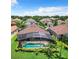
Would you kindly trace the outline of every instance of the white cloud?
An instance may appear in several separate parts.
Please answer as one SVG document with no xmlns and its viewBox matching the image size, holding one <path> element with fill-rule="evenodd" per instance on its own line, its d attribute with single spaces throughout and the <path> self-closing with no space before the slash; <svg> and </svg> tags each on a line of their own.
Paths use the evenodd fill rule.
<svg viewBox="0 0 79 59">
<path fill-rule="evenodd" d="M 36 10 L 30 11 L 25 11 L 22 15 L 21 13 L 22 16 L 26 15 L 35 16 L 33 15 L 45 16 L 50 15 L 48 16 L 57 15 L 67 15 L 67 7 L 41 7 Z"/>
<path fill-rule="evenodd" d="M 17 0 L 11 0 L 11 5 L 13 6 L 18 3 Z"/>
</svg>

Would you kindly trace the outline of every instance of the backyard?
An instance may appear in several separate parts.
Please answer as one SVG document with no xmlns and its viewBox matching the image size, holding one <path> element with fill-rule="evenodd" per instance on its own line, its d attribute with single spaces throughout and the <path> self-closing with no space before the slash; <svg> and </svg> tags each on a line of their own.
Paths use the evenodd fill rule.
<svg viewBox="0 0 79 59">
<path fill-rule="evenodd" d="M 40 53 L 37 55 L 35 54 L 35 52 L 22 52 L 22 51 L 19 51 L 17 52 L 15 50 L 17 48 L 18 42 L 16 41 L 17 35 L 16 34 L 11 38 L 11 57 L 12 59 L 48 59 L 48 57 L 44 53 Z M 62 56 L 66 57 L 66 59 L 67 59 L 68 56 L 68 51 L 67 50 L 62 50 L 61 54 L 62 53 Z M 59 58 L 55 58 L 55 59 L 59 59 Z M 53 57 L 53 56 L 52 56 Z M 53 59 L 54 59 L 54 58 Z"/>
</svg>

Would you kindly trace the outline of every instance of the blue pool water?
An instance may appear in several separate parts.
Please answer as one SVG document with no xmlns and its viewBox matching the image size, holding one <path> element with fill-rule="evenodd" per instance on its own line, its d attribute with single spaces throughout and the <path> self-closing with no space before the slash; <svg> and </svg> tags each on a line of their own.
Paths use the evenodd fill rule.
<svg viewBox="0 0 79 59">
<path fill-rule="evenodd" d="M 25 48 L 40 48 L 44 46 L 43 44 L 37 43 L 27 43 L 22 46 Z"/>
</svg>

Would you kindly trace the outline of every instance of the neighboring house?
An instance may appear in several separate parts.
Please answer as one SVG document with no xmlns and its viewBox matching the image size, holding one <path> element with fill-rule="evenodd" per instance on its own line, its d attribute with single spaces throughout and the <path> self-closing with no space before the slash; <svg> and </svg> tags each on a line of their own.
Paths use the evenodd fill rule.
<svg viewBox="0 0 79 59">
<path fill-rule="evenodd" d="M 15 34 L 13 33 L 18 33 L 18 28 L 17 30 L 16 22 L 15 21 L 11 21 L 11 35 Z"/>
<path fill-rule="evenodd" d="M 11 20 L 15 21 L 20 21 L 22 19 L 16 18 Z"/>
<path fill-rule="evenodd" d="M 33 24 L 33 23 L 37 24 L 37 22 L 35 20 L 30 18 L 31 19 L 27 19 L 26 21 L 26 25 L 29 26 Z"/>
<path fill-rule="evenodd" d="M 49 18 L 45 18 L 39 21 L 41 21 L 41 22 L 50 27 L 52 24 L 52 20 Z"/>
<path fill-rule="evenodd" d="M 59 20 L 58 21 L 57 19 L 58 25 L 65 24 L 65 21 Z"/>
<path fill-rule="evenodd" d="M 68 24 L 68 19 L 67 20 L 66 18 L 65 23 Z"/>
<path fill-rule="evenodd" d="M 49 18 L 53 21 L 59 20 L 58 19 L 58 18 Z"/>
<path fill-rule="evenodd" d="M 53 26 L 52 28 L 52 26 L 48 28 L 48 32 L 49 31 L 51 35 L 54 35 L 58 38 L 62 38 L 62 36 L 68 33 L 68 28 L 67 24 L 61 24 L 63 25 Z"/>
<path fill-rule="evenodd" d="M 51 36 L 50 33 L 39 27 L 35 24 L 33 23 L 32 25 L 27 27 L 19 32 L 18 35 L 19 47 L 23 47 L 21 46 L 25 43 L 22 42 L 29 43 L 27 42 L 34 43 L 38 43 L 47 44 L 45 43 L 51 40 Z"/>
</svg>

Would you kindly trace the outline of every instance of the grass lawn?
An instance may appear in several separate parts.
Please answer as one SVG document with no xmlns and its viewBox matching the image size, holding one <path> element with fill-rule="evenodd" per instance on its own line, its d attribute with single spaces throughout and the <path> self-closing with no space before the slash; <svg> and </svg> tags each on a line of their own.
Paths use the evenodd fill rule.
<svg viewBox="0 0 79 59">
<path fill-rule="evenodd" d="M 15 52 L 16 47 L 17 49 L 17 44 L 19 44 L 15 41 L 16 37 L 17 39 L 16 34 L 13 38 L 12 36 L 11 43 L 11 59 L 47 59 L 47 58 L 44 54 L 38 53 L 40 54 L 36 56 L 35 53 L 25 52 Z"/>
<path fill-rule="evenodd" d="M 17 38 L 16 33 L 11 39 L 11 59 L 48 59 L 47 56 L 46 57 L 43 53 L 39 53 L 39 55 L 35 55 L 35 53 L 34 52 L 30 53 L 32 52 L 15 52 L 15 50 L 17 47 L 18 42 L 14 40 Z M 63 55 L 65 55 L 67 58 L 67 54 L 68 52 L 63 50 L 62 56 Z"/>
</svg>

